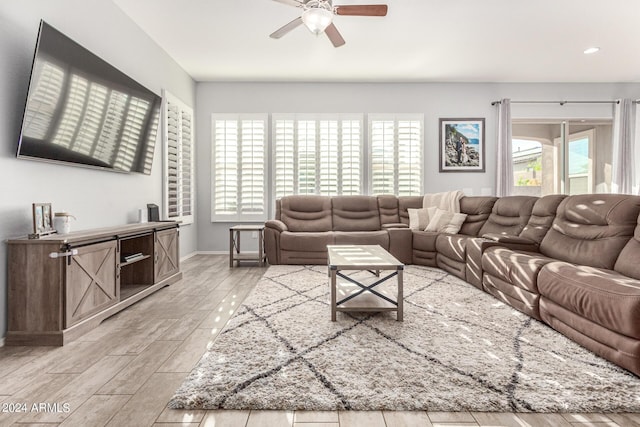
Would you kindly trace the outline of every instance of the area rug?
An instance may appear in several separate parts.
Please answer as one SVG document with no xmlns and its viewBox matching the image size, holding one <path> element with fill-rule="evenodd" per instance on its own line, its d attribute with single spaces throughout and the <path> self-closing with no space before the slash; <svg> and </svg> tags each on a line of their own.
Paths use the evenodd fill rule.
<svg viewBox="0 0 640 427">
<path fill-rule="evenodd" d="M 271 266 L 169 403 L 170 408 L 212 409 L 361 410 L 496 411 L 552 412 L 640 412 L 640 379 L 574 343 L 545 325 L 517 311 L 470 285 L 440 270 L 408 265 L 404 275 L 404 322 L 396 322 L 395 313 L 360 314 L 338 313 L 337 322 L 331 322 L 327 268 L 322 266 Z"/>
</svg>

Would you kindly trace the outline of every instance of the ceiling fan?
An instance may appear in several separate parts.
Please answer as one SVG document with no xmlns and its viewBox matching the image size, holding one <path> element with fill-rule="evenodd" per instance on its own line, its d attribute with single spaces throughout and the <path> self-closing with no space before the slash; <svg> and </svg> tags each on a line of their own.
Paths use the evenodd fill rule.
<svg viewBox="0 0 640 427">
<path fill-rule="evenodd" d="M 274 0 L 282 3 L 303 9 L 302 15 L 274 32 L 269 37 L 276 39 L 280 38 L 303 23 L 312 33 L 317 34 L 324 32 L 335 47 L 339 47 L 345 44 L 345 41 L 333 23 L 333 15 L 366 16 L 386 16 L 388 7 L 386 4 L 368 5 L 338 5 L 334 6 L 332 0 Z"/>
</svg>

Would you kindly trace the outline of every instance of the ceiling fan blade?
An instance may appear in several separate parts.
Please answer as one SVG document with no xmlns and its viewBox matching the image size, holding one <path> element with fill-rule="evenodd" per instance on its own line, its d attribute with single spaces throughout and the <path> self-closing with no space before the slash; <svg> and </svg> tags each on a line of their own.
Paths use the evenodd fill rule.
<svg viewBox="0 0 640 427">
<path fill-rule="evenodd" d="M 386 16 L 388 8 L 387 4 L 381 4 L 379 5 L 351 5 L 335 6 L 335 11 L 337 15 L 364 16 Z"/>
<path fill-rule="evenodd" d="M 341 46 L 345 44 L 346 43 L 334 24 L 332 23 L 325 29 L 325 33 L 336 48 Z"/>
<path fill-rule="evenodd" d="M 303 18 L 299 17 L 280 28 L 270 35 L 271 38 L 278 39 L 280 38 L 289 32 L 296 28 L 303 23 L 302 19 Z"/>
<path fill-rule="evenodd" d="M 284 4 L 290 5 L 296 7 L 303 7 L 305 3 L 303 1 L 293 0 L 273 0 Z"/>
</svg>

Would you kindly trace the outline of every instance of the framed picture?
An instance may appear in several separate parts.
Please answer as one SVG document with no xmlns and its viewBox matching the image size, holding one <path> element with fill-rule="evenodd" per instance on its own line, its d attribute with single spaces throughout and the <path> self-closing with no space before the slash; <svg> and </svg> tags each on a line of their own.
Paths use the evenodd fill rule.
<svg viewBox="0 0 640 427">
<path fill-rule="evenodd" d="M 55 231 L 53 227 L 53 215 L 51 205 L 50 203 L 33 203 L 32 207 L 33 211 L 33 225 L 34 235 L 44 235 L 54 233 Z"/>
<path fill-rule="evenodd" d="M 440 163 L 439 168 L 439 172 L 485 172 L 485 118 L 466 118 L 462 119 L 446 118 L 439 119 L 439 159 Z"/>
</svg>

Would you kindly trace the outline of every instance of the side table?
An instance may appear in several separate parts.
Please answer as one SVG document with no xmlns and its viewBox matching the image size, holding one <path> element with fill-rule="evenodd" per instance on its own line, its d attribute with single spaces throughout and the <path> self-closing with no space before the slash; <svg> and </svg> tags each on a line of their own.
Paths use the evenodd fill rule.
<svg viewBox="0 0 640 427">
<path fill-rule="evenodd" d="M 239 265 L 240 261 L 257 261 L 260 267 L 264 266 L 266 260 L 266 256 L 264 250 L 264 230 L 265 226 L 261 223 L 256 225 L 237 225 L 230 227 L 229 231 L 230 233 L 229 266 L 233 269 L 235 261 Z M 258 239 L 258 250 L 257 254 L 253 253 L 241 253 L 240 246 L 240 240 L 241 232 L 256 232 Z"/>
</svg>

